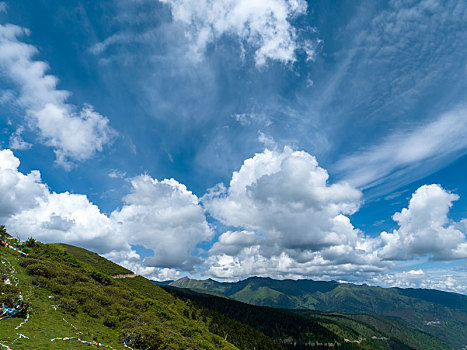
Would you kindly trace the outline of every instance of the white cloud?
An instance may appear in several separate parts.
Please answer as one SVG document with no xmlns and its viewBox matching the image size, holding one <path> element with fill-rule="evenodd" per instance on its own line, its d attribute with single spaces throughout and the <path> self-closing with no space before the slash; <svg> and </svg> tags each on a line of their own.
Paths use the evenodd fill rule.
<svg viewBox="0 0 467 350">
<path fill-rule="evenodd" d="M 414 288 L 434 289 L 467 294 L 467 275 L 465 269 L 430 269 L 426 270 L 420 269 L 416 270 L 412 270 L 393 273 L 383 274 L 367 281 L 367 283 L 374 284 L 385 287 Z"/>
<path fill-rule="evenodd" d="M 28 149 L 32 147 L 32 144 L 28 143 L 29 142 L 24 141 L 21 135 L 24 130 L 24 128 L 20 126 L 17 129 L 14 133 L 10 135 L 9 141 L 9 145 L 10 149 L 17 150 L 24 150 Z"/>
<path fill-rule="evenodd" d="M 126 172 L 116 169 L 111 169 L 108 174 L 109 177 L 112 178 L 125 178 L 126 176 Z"/>
<path fill-rule="evenodd" d="M 353 226 L 348 216 L 359 209 L 361 193 L 353 187 L 344 183 L 329 184 L 327 171 L 318 166 L 316 159 L 307 153 L 294 151 L 286 147 L 282 152 L 266 150 L 245 161 L 239 171 L 234 172 L 228 188 L 221 184 L 213 188 L 202 198 L 204 206 L 209 213 L 224 224 L 241 230 L 223 233 L 210 250 L 205 267 L 210 274 L 223 278 L 233 278 L 246 277 L 252 274 L 267 276 L 296 278 L 311 277 L 354 281 L 371 280 L 395 267 L 395 262 L 429 256 L 436 260 L 450 260 L 467 258 L 467 242 L 460 223 L 451 222 L 448 217 L 449 210 L 458 196 L 444 190 L 438 185 L 421 186 L 413 195 L 408 207 L 392 217 L 400 227 L 391 233 L 383 232 L 377 237 L 369 237 Z"/>
<path fill-rule="evenodd" d="M 420 256 L 432 255 L 435 260 L 447 260 L 463 258 L 467 258 L 467 243 L 465 235 L 449 220 L 448 213 L 453 203 L 459 196 L 448 192 L 438 185 L 423 185 L 412 196 L 408 208 L 404 208 L 401 212 L 394 214 L 393 219 L 399 224 L 399 228 L 391 233 L 381 232 L 382 247 L 378 254 L 384 259 L 395 260 L 405 260 Z"/>
<path fill-rule="evenodd" d="M 341 214 L 352 214 L 359 208 L 361 192 L 344 183 L 328 185 L 327 181 L 329 177 L 327 171 L 320 167 L 314 157 L 305 152 L 294 151 L 286 147 L 282 152 L 266 150 L 245 161 L 240 170 L 234 173 L 228 189 L 221 187 L 216 188 L 203 197 L 203 203 L 210 213 L 225 224 L 258 231 L 269 235 L 280 245 L 287 248 L 318 249 L 356 239 L 356 233 L 350 229 L 350 233 L 334 229 L 338 226 L 344 226 L 339 218 Z"/>
<path fill-rule="evenodd" d="M 57 89 L 58 78 L 47 74 L 48 66 L 45 62 L 34 60 L 33 56 L 37 53 L 37 49 L 33 46 L 20 41 L 19 37 L 29 34 L 28 30 L 11 24 L 0 25 L 0 65 L 3 75 L 18 85 L 20 92 L 17 103 L 26 109 L 27 125 L 34 130 L 37 130 L 43 143 L 53 148 L 56 155 L 58 164 L 69 168 L 73 161 L 82 161 L 90 158 L 97 152 L 102 151 L 104 145 L 110 142 L 117 133 L 108 126 L 108 119 L 93 110 L 92 106 L 86 104 L 80 109 L 66 102 L 70 92 Z"/>
<path fill-rule="evenodd" d="M 343 174 L 345 179 L 353 185 L 362 188 L 368 188 L 389 180 L 398 180 L 401 176 L 401 171 L 405 173 L 411 172 L 412 177 L 420 161 L 424 164 L 429 161 L 432 167 L 436 168 L 436 162 L 459 156 L 467 152 L 467 107 L 460 107 L 441 115 L 430 123 L 412 130 L 393 133 L 386 138 L 383 142 L 368 149 L 345 158 L 337 165 L 336 169 Z M 422 173 L 426 176 L 426 172 Z"/>
<path fill-rule="evenodd" d="M 214 252 L 206 259 L 207 272 L 215 277 L 229 279 L 245 278 L 253 275 L 258 276 L 266 276 L 278 278 L 310 278 L 330 280 L 331 279 L 337 279 L 351 281 L 361 281 L 380 274 L 388 270 L 391 265 L 390 263 L 381 263 L 377 257 L 369 252 L 359 252 L 353 255 L 360 255 L 360 262 L 352 261 L 343 262 L 348 258 L 344 255 L 348 253 L 353 249 L 346 246 L 335 247 L 336 253 L 341 254 L 342 258 L 342 262 L 325 259 L 321 252 L 305 252 L 300 256 L 291 256 L 290 251 L 284 251 L 276 255 L 269 256 L 265 256 L 262 245 L 254 245 L 243 249 L 237 255 L 233 256 L 225 253 L 221 254 Z"/>
<path fill-rule="evenodd" d="M 172 179 L 159 181 L 144 175 L 132 179 L 132 190 L 124 199 L 125 205 L 108 216 L 101 212 L 85 195 L 53 192 L 42 182 L 38 170 L 25 175 L 18 170 L 20 163 L 10 150 L 0 150 L 0 217 L 10 232 L 17 234 L 23 239 L 33 237 L 44 242 L 62 242 L 79 245 L 105 255 L 139 273 L 158 279 L 164 279 L 177 276 L 177 268 L 191 269 L 196 260 L 191 255 L 197 244 L 201 241 L 211 238 L 212 233 L 196 196 L 187 190 L 185 186 Z M 138 254 L 131 249 L 132 244 L 138 244 L 154 251 L 155 256 L 146 258 L 143 264 Z"/>
<path fill-rule="evenodd" d="M 81 245 L 102 253 L 112 249 L 124 250 L 129 249 L 129 245 L 125 243 L 124 238 L 116 234 L 116 227 L 107 216 L 100 212 L 99 208 L 90 202 L 85 195 L 72 194 L 68 192 L 60 193 L 51 192 L 47 186 L 42 183 L 39 171 L 33 171 L 26 175 L 17 170 L 21 161 L 9 150 L 0 150 L 0 216 L 10 231 L 14 232 L 23 238 L 33 237 L 48 242 L 64 242 Z"/>
<path fill-rule="evenodd" d="M 122 234 L 129 238 L 133 244 L 139 244 L 154 251 L 155 256 L 145 258 L 145 264 L 149 266 L 167 267 L 171 268 L 184 266 L 189 269 L 193 263 L 191 256 L 193 250 L 199 242 L 210 239 L 213 233 L 206 221 L 204 214 L 197 197 L 184 186 L 173 179 L 160 181 L 153 179 L 146 175 L 142 175 L 132 180 L 132 191 L 124 198 L 125 204 L 121 209 L 113 212 L 110 218 L 121 225 Z"/>
<path fill-rule="evenodd" d="M 18 172 L 19 160 L 13 154 L 12 150 L 0 150 L 0 218 L 4 221 L 10 216 L 27 209 L 37 206 L 40 199 L 47 195 L 48 189 L 46 185 L 42 184 L 39 171 L 33 171 L 26 175 Z"/>
<path fill-rule="evenodd" d="M 295 51 L 301 49 L 312 59 L 314 55 L 314 44 L 308 41 L 300 41 L 295 28 L 291 25 L 290 20 L 306 13 L 308 4 L 303 0 L 229 0 L 225 1 L 213 0 L 159 0 L 170 5 L 174 20 L 184 24 L 187 28 L 185 33 L 191 45 L 190 56 L 198 60 L 201 59 L 208 45 L 225 36 L 231 36 L 252 47 L 255 51 L 255 58 L 257 66 L 262 66 L 270 59 L 287 63 L 295 61 Z"/>
<path fill-rule="evenodd" d="M 111 250 L 129 250 L 130 248 L 124 236 L 118 234 L 116 225 L 104 214 L 100 212 L 99 208 L 90 202 L 85 195 L 71 194 L 67 192 L 61 193 L 50 192 L 40 199 L 37 206 L 19 212 L 8 219 L 5 226 L 19 234 L 21 238 L 33 237 L 45 242 L 64 242 L 89 248 L 100 253 L 105 253 Z"/>
<path fill-rule="evenodd" d="M 151 266 L 146 266 L 141 263 L 141 258 L 135 251 L 131 250 L 132 251 L 112 251 L 102 256 L 112 261 L 114 261 L 132 271 L 136 274 L 144 276 L 151 279 L 161 281 L 172 280 L 179 279 L 180 273 L 178 270 L 170 268 L 159 268 Z"/>
<path fill-rule="evenodd" d="M 0 2 L 0 13 L 4 12 L 5 13 L 7 12 L 8 6 L 6 2 Z"/>
<path fill-rule="evenodd" d="M 211 253 L 219 252 L 227 255 L 234 256 L 238 255 L 243 248 L 252 246 L 257 243 L 258 240 L 254 232 L 246 231 L 227 231 L 221 235 L 215 243 L 210 250 Z"/>
<path fill-rule="evenodd" d="M 328 184 L 328 173 L 320 167 L 314 157 L 305 152 L 294 151 L 286 147 L 282 152 L 267 150 L 245 161 L 239 171 L 234 173 L 227 190 L 222 184 L 212 189 L 202 198 L 204 206 L 213 216 L 224 224 L 248 230 L 239 232 L 225 232 L 211 249 L 207 264 L 209 272 L 218 277 L 232 278 L 251 274 L 278 275 L 291 277 L 316 275 L 325 276 L 347 276 L 351 270 L 354 274 L 382 272 L 391 263 L 383 262 L 375 255 L 376 241 L 365 237 L 359 230 L 355 229 L 346 215 L 354 213 L 359 208 L 361 192 L 344 183 Z"/>
<path fill-rule="evenodd" d="M 132 189 L 124 199 L 124 205 L 107 216 L 84 195 L 53 192 L 42 182 L 38 170 L 25 175 L 18 170 L 20 163 L 10 150 L 0 150 L 0 217 L 10 231 L 24 239 L 31 236 L 46 242 L 64 242 L 79 245 L 97 252 L 129 268 L 137 273 L 161 280 L 177 278 L 182 271 L 204 271 L 215 277 L 233 279 L 256 275 L 276 277 L 330 279 L 386 285 L 429 287 L 455 291 L 465 290 L 455 277 L 460 274 L 451 268 L 444 274 L 415 269 L 403 272 L 391 273 L 398 260 L 411 260 L 418 257 L 448 260 L 467 258 L 466 219 L 456 222 L 449 220 L 447 213 L 458 196 L 444 190 L 438 185 L 421 186 L 413 195 L 408 206 L 392 216 L 400 227 L 390 233 L 384 232 L 374 238 L 367 236 L 353 226 L 347 215 L 356 212 L 360 203 L 360 192 L 345 183 L 329 184 L 327 171 L 318 166 L 315 158 L 305 152 L 299 152 L 286 148 L 282 151 L 266 150 L 245 161 L 239 171 L 234 173 L 228 188 L 218 185 L 202 198 L 205 208 L 222 223 L 238 228 L 222 233 L 209 250 L 204 262 L 195 254 L 198 243 L 212 239 L 213 233 L 206 219 L 198 198 L 183 185 L 172 179 L 159 181 L 144 174 L 132 179 Z M 152 250 L 155 256 L 142 258 L 130 247 L 136 244 Z"/>
</svg>

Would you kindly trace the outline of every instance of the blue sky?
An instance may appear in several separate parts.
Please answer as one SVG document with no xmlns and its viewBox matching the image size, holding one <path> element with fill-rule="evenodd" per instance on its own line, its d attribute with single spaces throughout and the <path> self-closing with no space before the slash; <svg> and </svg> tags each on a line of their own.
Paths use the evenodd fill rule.
<svg viewBox="0 0 467 350">
<path fill-rule="evenodd" d="M 153 279 L 169 279 L 185 275 L 233 280 L 258 275 L 285 278 L 332 279 L 389 286 L 430 287 L 467 293 L 467 183 L 467 57 L 467 5 L 456 1 L 347 1 L 263 0 L 219 1 L 215 0 L 55 1 L 0 2 L 0 44 L 1 186 L 0 216 L 8 229 L 23 238 L 33 236 L 46 242 L 63 241 L 91 249 Z"/>
</svg>

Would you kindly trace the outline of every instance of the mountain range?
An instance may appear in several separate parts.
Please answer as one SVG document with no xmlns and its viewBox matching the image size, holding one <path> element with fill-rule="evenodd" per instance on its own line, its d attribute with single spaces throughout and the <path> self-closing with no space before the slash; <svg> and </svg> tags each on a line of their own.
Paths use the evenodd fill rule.
<svg viewBox="0 0 467 350">
<path fill-rule="evenodd" d="M 203 280 L 194 280 L 186 277 L 170 283 L 171 287 L 183 288 L 206 294 L 221 296 L 253 305 L 266 306 L 285 309 L 307 311 L 335 312 L 351 314 L 362 313 L 372 314 L 401 320 L 425 332 L 443 340 L 455 348 L 461 348 L 467 345 L 467 296 L 459 294 L 425 289 L 384 288 L 365 285 L 358 285 L 333 281 L 295 280 L 277 280 L 269 278 L 253 277 L 237 282 L 219 282 L 211 279 Z"/>
</svg>

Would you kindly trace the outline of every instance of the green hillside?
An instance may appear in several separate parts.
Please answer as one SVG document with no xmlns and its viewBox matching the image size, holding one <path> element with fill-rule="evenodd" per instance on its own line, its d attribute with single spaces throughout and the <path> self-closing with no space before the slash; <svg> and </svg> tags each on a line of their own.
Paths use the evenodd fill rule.
<svg viewBox="0 0 467 350">
<path fill-rule="evenodd" d="M 223 283 L 212 280 L 197 281 L 185 278 L 171 283 L 174 287 L 187 288 L 197 291 L 221 294 L 230 298 L 255 305 L 259 305 L 298 310 L 312 310 L 329 312 L 352 313 L 368 313 L 400 319 L 417 328 L 438 338 L 442 339 L 455 348 L 461 348 L 467 345 L 467 296 L 433 290 L 402 289 L 396 288 L 383 288 L 364 285 L 343 284 L 333 281 L 328 282 L 307 280 L 276 280 L 268 278 L 253 277 L 245 280 L 233 283 Z"/>
<path fill-rule="evenodd" d="M 315 349 L 317 343 L 324 344 L 333 344 L 337 347 L 344 349 L 447 349 L 451 348 L 448 344 L 399 320 L 364 314 L 348 315 L 310 311 L 294 312 L 287 310 L 252 305 L 225 298 L 200 293 L 192 290 L 168 286 L 163 288 L 177 296 L 191 300 L 198 304 L 253 327 L 281 343 L 284 347 L 292 349 Z"/>
<path fill-rule="evenodd" d="M 241 348 L 272 349 L 280 347 L 264 335 L 252 328 L 235 321 L 218 324 L 221 320 L 213 313 L 203 315 L 197 307 L 171 295 L 149 281 L 142 278 L 114 279 L 102 271 L 112 267 L 117 269 L 111 262 L 100 260 L 100 270 L 76 258 L 59 245 L 46 245 L 30 239 L 22 245 L 6 235 L 0 246 L 0 265 L 1 287 L 0 302 L 5 310 L 21 311 L 12 317 L 0 319 L 0 346 L 12 349 L 79 349 L 90 346 L 123 349 L 129 347 L 137 349 L 237 349 L 234 342 Z M 20 252 L 4 246 L 5 240 L 28 255 L 23 257 Z M 225 333 L 235 333 L 238 338 L 225 340 Z M 81 255 L 83 250 L 66 248 Z"/>
</svg>

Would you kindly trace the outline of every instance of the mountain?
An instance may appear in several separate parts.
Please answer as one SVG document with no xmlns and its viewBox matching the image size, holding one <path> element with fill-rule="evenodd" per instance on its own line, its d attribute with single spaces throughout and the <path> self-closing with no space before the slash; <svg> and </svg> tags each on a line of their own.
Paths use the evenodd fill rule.
<svg viewBox="0 0 467 350">
<path fill-rule="evenodd" d="M 293 280 L 276 280 L 269 278 L 252 277 L 242 281 L 230 283 L 217 282 L 211 279 L 205 280 L 196 280 L 184 278 L 169 284 L 174 287 L 187 288 L 199 292 L 225 296 L 235 300 L 257 305 L 296 310 L 313 310 L 325 312 L 354 313 L 367 313 L 400 319 L 417 328 L 438 338 L 442 339 L 455 348 L 461 348 L 467 345 L 467 296 L 434 290 L 386 288 L 340 283 L 333 281 Z"/>
<path fill-rule="evenodd" d="M 165 286 L 169 285 L 175 281 L 173 280 L 168 280 L 164 281 L 154 281 L 152 282 L 160 286 Z"/>
<path fill-rule="evenodd" d="M 327 348 L 334 346 L 343 349 L 445 349 L 451 348 L 448 344 L 400 320 L 365 314 L 353 314 L 327 313 L 312 311 L 298 313 L 283 309 L 252 305 L 226 298 L 205 294 L 188 289 L 167 286 L 163 288 L 175 295 L 217 312 L 255 328 L 290 349 L 314 349 L 320 344 L 327 344 Z"/>
</svg>

